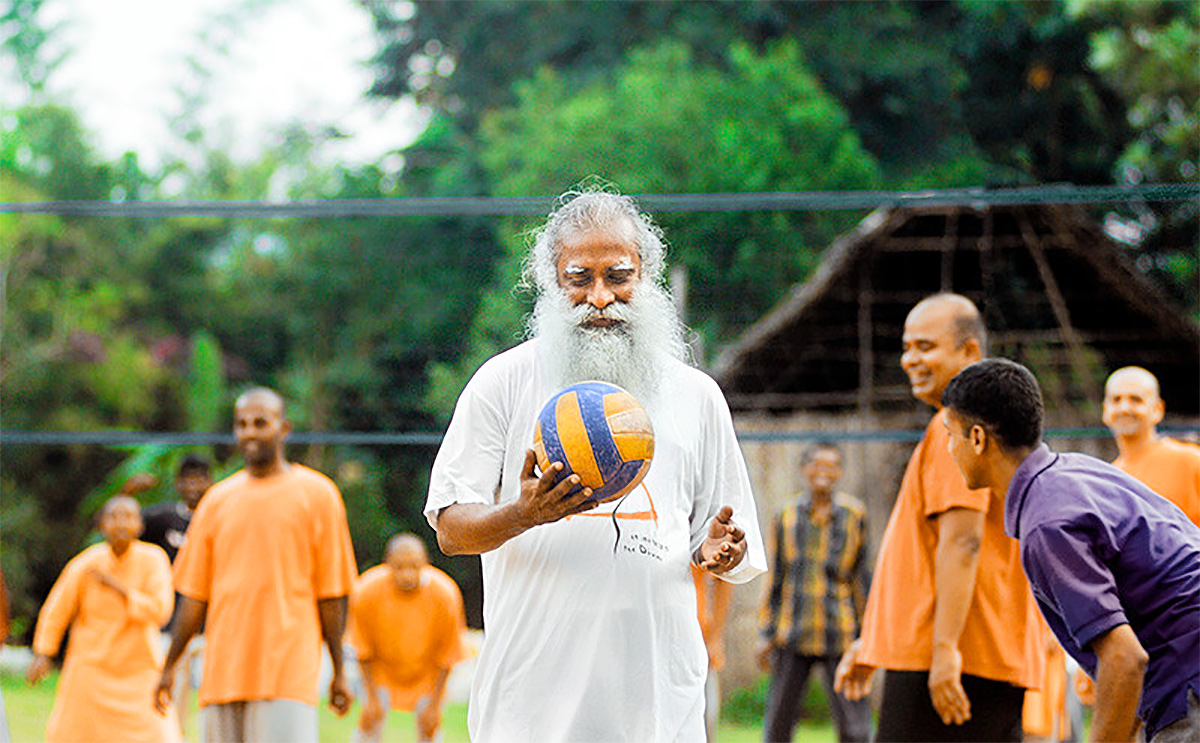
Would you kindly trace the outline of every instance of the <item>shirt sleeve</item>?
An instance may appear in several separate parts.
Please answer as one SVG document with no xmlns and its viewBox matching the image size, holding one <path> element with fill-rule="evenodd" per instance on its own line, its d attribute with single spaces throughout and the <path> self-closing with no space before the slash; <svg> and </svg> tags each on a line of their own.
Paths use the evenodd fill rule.
<svg viewBox="0 0 1200 743">
<path fill-rule="evenodd" d="M 313 547 L 316 552 L 315 561 L 314 589 L 318 600 L 350 596 L 358 577 L 356 562 L 343 499 L 333 482 L 322 478 L 322 492 L 318 496 L 318 518 L 314 520 L 314 536 Z"/>
<path fill-rule="evenodd" d="M 872 564 L 870 558 L 870 547 L 868 518 L 864 508 L 858 520 L 858 548 L 854 572 L 854 593 L 853 600 L 857 615 L 857 625 L 861 632 L 861 625 L 872 580 Z"/>
<path fill-rule="evenodd" d="M 693 508 L 691 514 L 691 552 L 695 552 L 705 539 L 710 523 L 724 505 L 730 505 L 733 510 L 733 522 L 745 531 L 746 555 L 734 569 L 716 576 L 734 584 L 745 583 L 767 570 L 766 557 L 747 469 L 737 440 L 728 406 L 716 383 L 705 376 L 704 382 L 710 387 L 705 404 L 707 415 L 704 421 L 703 448 L 698 464 L 701 469 L 693 499 Z"/>
<path fill-rule="evenodd" d="M 503 412 L 505 392 L 489 361 L 470 380 L 457 401 L 453 415 L 433 465 L 424 513 L 431 527 L 436 531 L 438 515 L 443 508 L 456 503 L 489 504 L 495 502 L 495 493 L 500 484 L 505 459 L 507 420 Z"/>
<path fill-rule="evenodd" d="M 174 567 L 174 588 L 180 594 L 199 601 L 208 603 L 211 592 L 212 568 L 212 550 L 214 507 L 212 503 L 202 501 L 188 528 L 187 537 L 176 556 Z"/>
<path fill-rule="evenodd" d="M 773 561 L 769 589 L 764 598 L 760 613 L 760 636 L 772 641 L 778 628 L 779 612 L 782 600 L 783 585 L 787 574 L 787 559 L 784 553 L 784 540 L 783 535 L 784 521 L 782 512 L 773 518 L 768 537 L 768 549 Z"/>
<path fill-rule="evenodd" d="M 463 641 L 463 636 L 466 630 L 465 612 L 461 592 L 451 579 L 447 578 L 443 583 L 441 606 L 442 612 L 441 622 L 443 630 L 441 640 L 436 657 L 437 667 L 449 670 L 466 656 Z"/>
<path fill-rule="evenodd" d="M 366 590 L 367 582 L 360 580 L 351 598 L 348 617 L 348 626 L 346 634 L 350 645 L 354 648 L 358 661 L 368 661 L 373 659 L 377 652 L 371 639 L 372 635 L 372 615 L 374 611 L 374 604 L 370 592 Z"/>
<path fill-rule="evenodd" d="M 173 609 L 174 597 L 171 584 L 171 570 L 169 561 L 165 552 L 157 546 L 151 546 L 146 561 L 146 569 L 141 585 L 127 588 L 127 612 L 132 621 L 142 623 L 150 623 L 161 627 L 170 617 Z"/>
<path fill-rule="evenodd" d="M 1090 530 L 1084 525 L 1059 523 L 1039 526 L 1022 537 L 1023 562 L 1030 581 L 1045 600 L 1056 608 L 1067 630 L 1080 648 L 1086 648 L 1093 640 L 1115 627 L 1128 622 L 1121 604 L 1114 577 L 1102 558 L 1102 553 L 1115 546 L 1102 544 L 1108 538 L 1099 530 Z"/>
<path fill-rule="evenodd" d="M 52 657 L 58 653 L 63 636 L 79 609 L 84 570 L 78 557 L 69 562 L 53 586 L 39 613 L 33 644 L 33 651 L 38 654 Z"/>
</svg>

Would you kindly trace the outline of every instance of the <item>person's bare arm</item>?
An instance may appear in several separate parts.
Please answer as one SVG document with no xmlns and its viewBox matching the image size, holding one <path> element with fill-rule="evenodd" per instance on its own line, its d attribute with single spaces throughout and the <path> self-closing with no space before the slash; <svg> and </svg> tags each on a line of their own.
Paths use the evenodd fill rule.
<svg viewBox="0 0 1200 743">
<path fill-rule="evenodd" d="M 877 668 L 858 662 L 858 655 L 862 642 L 862 638 L 857 638 L 847 647 L 842 656 L 835 671 L 834 686 L 835 692 L 841 694 L 849 700 L 854 701 L 861 699 L 871 693 L 874 673 Z"/>
<path fill-rule="evenodd" d="M 985 520 L 984 512 L 961 508 L 954 508 L 936 516 L 938 543 L 934 557 L 935 605 L 933 631 L 933 648 L 929 679 L 930 696 L 935 709 L 945 724 L 962 724 L 971 718 L 970 702 L 961 683 L 962 659 L 958 644 L 974 593 Z"/>
<path fill-rule="evenodd" d="M 349 710 L 353 697 L 346 682 L 344 674 L 342 640 L 345 628 L 348 605 L 348 596 L 318 599 L 318 610 L 322 636 L 328 648 L 332 663 L 332 676 L 329 695 L 329 704 L 338 716 L 344 716 Z"/>
<path fill-rule="evenodd" d="M 441 668 L 435 678 L 432 690 L 427 697 L 428 703 L 423 706 L 417 716 L 418 731 L 422 740 L 433 740 L 435 733 L 440 725 L 444 704 L 444 697 L 446 684 L 449 674 L 449 669 Z"/>
<path fill-rule="evenodd" d="M 540 477 L 534 474 L 535 456 L 532 450 L 527 450 L 522 470 L 520 495 L 515 501 L 497 505 L 473 503 L 456 503 L 441 509 L 437 521 L 437 534 L 439 547 L 446 555 L 480 554 L 496 549 L 509 540 L 536 526 L 557 521 L 567 516 L 596 507 L 596 503 L 586 501 L 592 494 L 591 488 L 583 488 L 576 494 L 568 496 L 568 492 L 580 482 L 579 477 L 573 474 L 555 486 L 554 481 L 562 467 L 562 463 L 553 463 Z"/>
<path fill-rule="evenodd" d="M 1148 656 L 1129 624 L 1122 624 L 1091 642 L 1090 646 L 1097 656 L 1095 704 L 1089 741 L 1134 741 L 1139 724 L 1136 714 L 1143 686 L 1145 668 L 1148 662 Z"/>
<path fill-rule="evenodd" d="M 207 602 L 180 595 L 178 599 L 177 612 L 173 629 L 171 643 L 164 664 L 158 685 L 155 691 L 154 705 L 159 714 L 165 714 L 170 703 L 174 686 L 175 666 L 187 647 L 191 639 L 203 627 L 207 610 Z"/>
<path fill-rule="evenodd" d="M 365 659 L 359 658 L 359 665 L 360 672 L 364 683 L 365 695 L 363 702 L 360 724 L 361 729 L 368 732 L 374 731 L 383 719 L 387 711 L 383 709 L 382 701 L 379 697 L 377 684 L 374 677 L 376 660 L 372 659 Z"/>
</svg>

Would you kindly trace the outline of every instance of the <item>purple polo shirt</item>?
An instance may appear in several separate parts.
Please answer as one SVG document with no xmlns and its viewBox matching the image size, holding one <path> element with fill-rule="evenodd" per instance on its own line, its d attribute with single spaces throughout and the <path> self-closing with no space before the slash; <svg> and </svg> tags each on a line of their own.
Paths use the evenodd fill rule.
<svg viewBox="0 0 1200 743">
<path fill-rule="evenodd" d="M 1017 468 L 1005 498 L 1005 532 L 1019 540 L 1023 566 L 1043 616 L 1063 646 L 1094 679 L 1098 659 L 1088 646 L 1093 640 L 1121 624 L 1129 624 L 1149 656 L 1138 713 L 1149 739 L 1161 728 L 1187 715 L 1187 688 L 1200 692 L 1200 531 L 1178 507 L 1112 465 L 1082 454 L 1057 454 L 1042 443 Z"/>
</svg>

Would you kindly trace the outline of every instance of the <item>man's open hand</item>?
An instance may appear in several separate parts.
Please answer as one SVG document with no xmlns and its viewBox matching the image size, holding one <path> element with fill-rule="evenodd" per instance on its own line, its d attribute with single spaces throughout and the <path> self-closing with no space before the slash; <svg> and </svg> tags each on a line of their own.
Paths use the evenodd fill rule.
<svg viewBox="0 0 1200 743">
<path fill-rule="evenodd" d="M 710 524 L 708 535 L 697 551 L 696 564 L 702 569 L 715 574 L 728 572 L 738 565 L 745 556 L 746 548 L 745 534 L 743 530 L 732 523 L 733 509 L 729 506 L 723 506 Z"/>
</svg>

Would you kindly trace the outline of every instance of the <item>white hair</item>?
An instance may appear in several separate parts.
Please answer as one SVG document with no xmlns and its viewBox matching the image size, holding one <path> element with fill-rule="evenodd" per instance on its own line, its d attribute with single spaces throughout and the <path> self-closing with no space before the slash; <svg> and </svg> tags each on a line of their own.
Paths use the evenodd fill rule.
<svg viewBox="0 0 1200 743">
<path fill-rule="evenodd" d="M 636 246 L 641 263 L 642 280 L 663 287 L 666 246 L 661 231 L 648 215 L 641 212 L 630 197 L 599 188 L 590 188 L 580 191 L 570 191 L 559 197 L 559 206 L 552 212 L 544 225 L 531 233 L 532 245 L 525 259 L 523 275 L 524 283 L 540 295 L 557 288 L 557 260 L 564 239 L 598 230 L 618 231 Z"/>
</svg>

